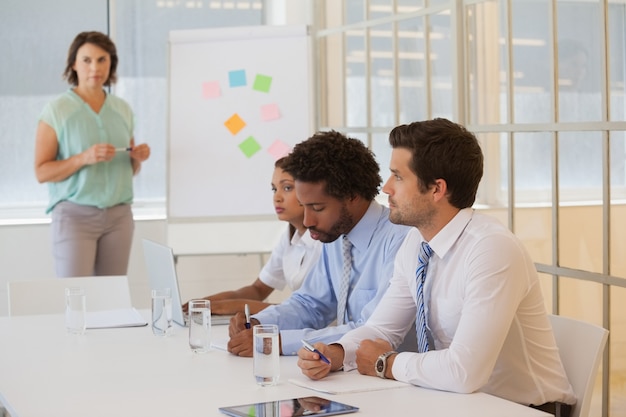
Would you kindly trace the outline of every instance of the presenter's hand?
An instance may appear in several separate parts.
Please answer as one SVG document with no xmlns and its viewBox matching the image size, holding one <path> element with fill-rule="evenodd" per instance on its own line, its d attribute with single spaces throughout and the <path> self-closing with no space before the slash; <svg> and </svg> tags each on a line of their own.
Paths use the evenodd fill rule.
<svg viewBox="0 0 626 417">
<path fill-rule="evenodd" d="M 344 355 L 344 351 L 342 346 L 337 344 L 327 345 L 320 343 L 315 343 L 314 347 L 327 358 L 328 358 L 331 363 L 327 365 L 316 352 L 312 352 L 304 348 L 298 349 L 298 365 L 301 369 L 302 373 L 311 379 L 316 380 L 322 379 L 332 371 L 338 370 L 342 367 Z"/>
<path fill-rule="evenodd" d="M 100 143 L 92 146 L 82 153 L 82 159 L 83 165 L 90 165 L 95 164 L 100 162 L 104 162 L 112 160 L 116 153 L 115 148 L 113 145 L 106 143 Z"/>
<path fill-rule="evenodd" d="M 390 343 L 382 339 L 378 339 L 374 340 L 362 340 L 356 352 L 356 362 L 358 371 L 364 375 L 376 376 L 375 363 L 380 355 L 392 350 Z"/>
<path fill-rule="evenodd" d="M 141 144 L 133 146 L 131 151 L 130 152 L 130 157 L 140 162 L 142 162 L 146 160 L 150 157 L 151 150 L 149 146 L 150 145 L 143 143 L 145 144 Z"/>
</svg>

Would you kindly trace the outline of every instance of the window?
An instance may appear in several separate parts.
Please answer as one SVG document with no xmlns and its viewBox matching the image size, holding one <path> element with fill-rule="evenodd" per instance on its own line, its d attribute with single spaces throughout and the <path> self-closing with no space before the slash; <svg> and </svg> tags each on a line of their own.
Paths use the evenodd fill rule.
<svg viewBox="0 0 626 417">
<path fill-rule="evenodd" d="M 47 188 L 37 182 L 33 171 L 34 142 L 38 116 L 45 104 L 69 87 L 62 79 L 69 45 L 76 34 L 83 30 L 107 31 L 107 1 L 62 0 L 58 2 L 27 0 L 5 0 L 0 3 L 0 14 L 2 21 L 0 28 L 0 55 L 4 57 L 0 63 L 0 143 L 7 152 L 0 153 L 0 208 L 21 210 L 25 207 L 37 207 L 39 216 L 43 216 L 47 198 Z"/>
<path fill-rule="evenodd" d="M 317 31 L 320 127 L 341 130 L 369 144 L 379 161 L 383 178 L 388 177 L 389 146 L 388 133 L 395 125 L 442 116 L 460 122 L 476 133 L 485 154 L 485 170 L 476 206 L 503 221 L 521 238 L 537 265 L 548 309 L 603 325 L 611 331 L 610 361 L 603 361 L 602 384 L 598 384 L 591 415 L 616 416 L 624 409 L 626 396 L 618 381 L 624 379 L 624 359 L 622 353 L 626 332 L 623 307 L 626 283 L 625 238 L 626 160 L 625 57 L 626 1 L 620 0 L 469 0 L 454 2 L 443 0 L 318 0 L 319 27 Z"/>
<path fill-rule="evenodd" d="M 610 178 L 612 193 L 619 198 L 626 198 L 626 173 L 624 169 L 625 144 L 621 133 L 611 135 L 610 155 L 605 162 L 604 140 L 608 128 L 623 130 L 623 125 L 606 125 L 610 120 L 623 121 L 626 115 L 624 103 L 624 49 L 613 48 L 613 43 L 623 46 L 625 8 L 623 2 L 608 3 L 608 57 L 601 46 L 604 41 L 602 2 L 590 1 L 486 1 L 466 7 L 465 11 L 468 19 L 468 104 L 467 111 L 469 128 L 499 133 L 500 160 L 489 160 L 500 174 L 499 186 L 482 192 L 488 204 L 505 204 L 510 185 L 514 184 L 516 200 L 522 204 L 550 204 L 553 185 L 552 169 L 558 169 L 559 198 L 563 203 L 601 202 L 604 179 L 602 168 L 609 160 L 612 167 Z M 515 180 L 511 184 L 507 158 L 511 151 Z M 602 74 L 609 65 L 607 89 L 603 87 Z M 558 149 L 558 160 L 553 159 L 554 149 Z"/>
<path fill-rule="evenodd" d="M 26 211 L 31 211 L 33 217 L 43 217 L 48 198 L 46 185 L 36 182 L 33 169 L 34 141 L 38 116 L 44 105 L 69 87 L 61 77 L 65 64 L 69 45 L 78 32 L 89 30 L 96 30 L 109 34 L 116 44 L 119 56 L 118 81 L 111 91 L 128 101 L 134 110 L 136 119 L 135 141 L 149 143 L 152 149 L 151 157 L 135 180 L 135 207 L 156 206 L 163 214 L 166 189 L 167 77 L 167 44 L 169 30 L 230 26 L 258 25 L 263 23 L 263 0 L 201 1 L 128 0 L 120 1 L 92 0 L 62 0 L 55 2 L 44 0 L 5 0 L 0 3 L 2 22 L 0 26 L 0 55 L 9 59 L 0 60 L 0 127 L 0 143 L 7 151 L 0 154 L 0 209 L 9 217 L 26 217 Z"/>
</svg>

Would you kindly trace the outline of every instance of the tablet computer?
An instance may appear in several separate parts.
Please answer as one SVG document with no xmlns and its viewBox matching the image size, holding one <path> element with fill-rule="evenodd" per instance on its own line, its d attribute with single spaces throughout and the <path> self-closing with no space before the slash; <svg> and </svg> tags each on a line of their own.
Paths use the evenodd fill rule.
<svg viewBox="0 0 626 417">
<path fill-rule="evenodd" d="M 338 415 L 356 412 L 359 408 L 353 406 L 315 396 L 306 397 L 267 402 L 254 403 L 229 407 L 220 407 L 219 410 L 225 414 L 234 417 L 285 417 L 314 416 L 318 417 Z"/>
</svg>

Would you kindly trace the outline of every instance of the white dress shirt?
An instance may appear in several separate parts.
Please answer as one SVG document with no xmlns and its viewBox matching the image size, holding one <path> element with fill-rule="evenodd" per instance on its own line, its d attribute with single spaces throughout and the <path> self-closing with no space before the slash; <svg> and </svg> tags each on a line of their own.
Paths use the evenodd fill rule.
<svg viewBox="0 0 626 417">
<path fill-rule="evenodd" d="M 287 285 L 292 292 L 299 289 L 305 277 L 319 259 L 322 249 L 322 242 L 312 239 L 308 228 L 303 235 L 296 231 L 292 237 L 290 237 L 290 228 L 288 227 L 279 242 L 272 251 L 270 258 L 261 271 L 259 275 L 259 279 L 268 286 L 278 290 L 283 290 Z"/>
<path fill-rule="evenodd" d="M 434 251 L 429 263 L 425 285 L 426 318 L 436 349 L 425 353 L 404 352 L 395 357 L 392 372 L 395 379 L 424 387 L 462 393 L 481 391 L 526 405 L 558 401 L 573 405 L 576 399 L 561 362 L 545 308 L 544 301 L 534 264 L 520 241 L 498 221 L 469 209 L 463 209 L 428 243 Z M 345 351 L 344 370 L 356 369 L 355 352 L 361 339 L 384 338 L 396 347 L 413 324 L 416 314 L 416 273 L 419 249 L 423 238 L 417 229 L 411 229 L 396 257 L 394 274 L 387 292 L 366 324 L 345 335 L 340 342 Z"/>
</svg>

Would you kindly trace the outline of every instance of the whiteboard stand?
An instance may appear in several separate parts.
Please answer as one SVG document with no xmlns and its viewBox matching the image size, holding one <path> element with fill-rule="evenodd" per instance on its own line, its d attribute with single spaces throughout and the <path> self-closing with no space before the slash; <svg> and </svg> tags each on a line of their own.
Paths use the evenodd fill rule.
<svg viewBox="0 0 626 417">
<path fill-rule="evenodd" d="M 210 222 L 192 222 L 168 223 L 167 238 L 169 245 L 177 256 L 212 255 L 264 254 L 271 253 L 288 225 L 284 222 L 277 220 L 268 220 L 264 221 L 232 221 Z"/>
</svg>

